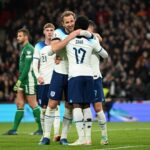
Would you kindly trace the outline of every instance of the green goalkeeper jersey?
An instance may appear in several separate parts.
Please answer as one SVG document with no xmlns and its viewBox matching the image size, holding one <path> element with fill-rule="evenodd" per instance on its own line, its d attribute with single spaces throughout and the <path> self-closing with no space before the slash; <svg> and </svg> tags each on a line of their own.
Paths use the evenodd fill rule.
<svg viewBox="0 0 150 150">
<path fill-rule="evenodd" d="M 37 81 L 34 74 L 32 64 L 33 58 L 34 48 L 30 43 L 26 43 L 28 44 L 25 44 L 21 51 L 21 53 L 19 61 L 19 80 L 20 80 L 22 84 L 21 84 L 22 86 L 26 85 L 30 85 L 32 86 L 36 85 Z"/>
</svg>

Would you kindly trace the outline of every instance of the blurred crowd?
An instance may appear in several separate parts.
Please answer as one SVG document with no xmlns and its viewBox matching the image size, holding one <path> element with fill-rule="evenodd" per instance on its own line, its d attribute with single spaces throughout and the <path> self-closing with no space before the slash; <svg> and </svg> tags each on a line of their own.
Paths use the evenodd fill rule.
<svg viewBox="0 0 150 150">
<path fill-rule="evenodd" d="M 54 23 L 56 27 L 59 26 L 59 15 L 65 10 L 72 10 L 78 15 L 86 15 L 97 24 L 97 32 L 103 37 L 103 41 L 101 44 L 108 52 L 110 56 L 107 62 L 102 60 L 100 67 L 103 77 L 103 81 L 104 87 L 108 89 L 108 93 L 107 96 L 122 101 L 131 101 L 138 100 L 136 101 L 150 100 L 150 0 L 108 0 L 107 2 L 104 0 L 45 0 L 42 1 L 38 0 L 4 0 L 0 2 L 0 72 L 0 102 L 13 102 L 15 98 L 15 94 L 13 91 L 13 86 L 17 79 L 18 73 L 18 60 L 20 52 L 20 48 L 17 43 L 16 38 L 16 31 L 22 27 L 27 27 L 31 34 L 31 42 L 33 45 L 42 38 L 42 28 L 45 23 L 50 22 Z"/>
</svg>

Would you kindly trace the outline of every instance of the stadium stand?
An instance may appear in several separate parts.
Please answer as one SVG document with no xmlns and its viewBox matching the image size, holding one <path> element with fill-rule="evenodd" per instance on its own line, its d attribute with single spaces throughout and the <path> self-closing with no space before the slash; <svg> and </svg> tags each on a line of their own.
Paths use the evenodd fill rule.
<svg viewBox="0 0 150 150">
<path fill-rule="evenodd" d="M 146 0 L 143 1 L 139 0 L 110 0 L 106 2 L 105 0 L 71 0 L 73 1 L 67 0 L 42 0 L 44 1 L 36 0 L 21 0 L 4 0 L 0 2 L 0 72 L 0 102 L 6 102 L 11 103 L 14 101 L 15 95 L 12 89 L 13 86 L 16 81 L 18 73 L 18 65 L 19 48 L 16 39 L 16 31 L 21 27 L 27 27 L 31 33 L 31 40 L 33 44 L 42 38 L 42 27 L 47 22 L 52 22 L 58 27 L 60 13 L 67 9 L 74 11 L 77 14 L 85 15 L 97 23 L 98 30 L 103 39 L 102 45 L 107 49 L 110 56 L 108 62 L 101 62 L 101 70 L 103 74 L 104 87 L 108 87 L 109 91 L 108 97 L 112 97 L 123 101 L 146 100 L 150 100 L 150 46 L 150 1 Z"/>
</svg>

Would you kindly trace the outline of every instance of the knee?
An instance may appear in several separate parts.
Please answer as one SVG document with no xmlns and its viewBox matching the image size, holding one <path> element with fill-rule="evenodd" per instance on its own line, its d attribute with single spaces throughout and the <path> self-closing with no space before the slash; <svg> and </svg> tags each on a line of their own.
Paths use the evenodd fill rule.
<svg viewBox="0 0 150 150">
<path fill-rule="evenodd" d="M 65 108 L 70 109 L 72 109 L 72 104 L 70 104 L 67 102 L 65 102 Z"/>
<path fill-rule="evenodd" d="M 31 108 L 34 108 L 38 106 L 36 105 L 38 105 L 36 101 L 31 101 L 33 102 L 29 101 L 29 104 Z"/>
<path fill-rule="evenodd" d="M 101 107 L 96 107 L 94 108 L 96 112 L 99 112 L 103 110 Z"/>
<path fill-rule="evenodd" d="M 49 108 L 54 109 L 56 109 L 58 104 L 58 102 L 53 100 L 53 101 L 50 100 L 48 104 Z"/>
<path fill-rule="evenodd" d="M 100 112 L 103 111 L 102 103 L 99 102 L 94 104 L 94 108 L 96 112 Z"/>
<path fill-rule="evenodd" d="M 23 108 L 24 106 L 24 102 L 22 101 L 16 101 L 17 108 Z"/>
</svg>

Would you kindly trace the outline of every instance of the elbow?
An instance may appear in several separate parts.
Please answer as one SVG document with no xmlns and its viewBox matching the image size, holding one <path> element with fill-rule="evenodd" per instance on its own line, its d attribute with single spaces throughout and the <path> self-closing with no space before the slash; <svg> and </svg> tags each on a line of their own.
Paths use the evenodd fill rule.
<svg viewBox="0 0 150 150">
<path fill-rule="evenodd" d="M 55 52 L 55 44 L 53 42 L 51 45 L 51 51 Z"/>
<path fill-rule="evenodd" d="M 106 51 L 102 51 L 100 54 L 101 57 L 105 59 L 108 58 L 108 53 Z"/>
<path fill-rule="evenodd" d="M 52 52 L 56 52 L 56 51 L 55 47 L 53 47 L 51 48 Z"/>
<path fill-rule="evenodd" d="M 52 46 L 51 44 L 51 49 L 52 53 L 54 53 L 58 51 L 59 50 L 58 46 L 53 44 Z"/>
<path fill-rule="evenodd" d="M 108 53 L 106 53 L 103 58 L 106 59 L 108 58 Z"/>
</svg>

